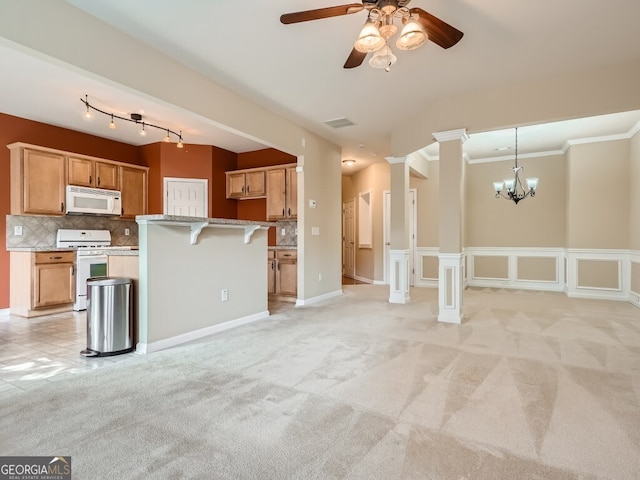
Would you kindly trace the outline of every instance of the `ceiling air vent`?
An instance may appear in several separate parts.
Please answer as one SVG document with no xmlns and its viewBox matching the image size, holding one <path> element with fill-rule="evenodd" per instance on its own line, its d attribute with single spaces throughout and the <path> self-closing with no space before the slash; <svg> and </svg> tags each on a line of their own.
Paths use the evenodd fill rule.
<svg viewBox="0 0 640 480">
<path fill-rule="evenodd" d="M 324 123 L 329 126 L 336 129 L 355 125 L 352 121 L 345 117 L 341 117 L 343 118 L 339 118 L 331 120 L 325 121 Z"/>
</svg>

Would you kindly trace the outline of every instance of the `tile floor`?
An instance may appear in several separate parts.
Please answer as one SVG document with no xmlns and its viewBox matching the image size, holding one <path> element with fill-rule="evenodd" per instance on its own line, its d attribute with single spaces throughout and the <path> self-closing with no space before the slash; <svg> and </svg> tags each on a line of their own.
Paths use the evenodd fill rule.
<svg viewBox="0 0 640 480">
<path fill-rule="evenodd" d="M 106 357 L 82 357 L 79 352 L 86 348 L 86 312 L 70 312 L 27 319 L 19 316 L 10 315 L 0 316 L 0 397 L 14 393 L 16 389 L 29 390 L 37 387 L 44 382 L 54 382 L 103 368 L 110 368 L 122 362 L 132 361 L 137 354 L 132 353 Z M 293 302 L 269 302 L 269 309 L 272 314 L 288 308 L 296 308 Z"/>
</svg>

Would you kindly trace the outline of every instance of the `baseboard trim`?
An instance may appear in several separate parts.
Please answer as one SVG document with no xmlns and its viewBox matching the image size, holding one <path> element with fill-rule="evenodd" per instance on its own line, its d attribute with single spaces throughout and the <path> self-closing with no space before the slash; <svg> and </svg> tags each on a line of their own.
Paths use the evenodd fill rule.
<svg viewBox="0 0 640 480">
<path fill-rule="evenodd" d="M 307 299 L 297 299 L 296 303 L 296 307 L 309 305 L 323 301 L 343 294 L 343 290 L 342 289 L 338 290 Z"/>
<path fill-rule="evenodd" d="M 4 309 L 0 309 L 0 316 L 8 316 L 10 313 L 10 309 L 8 308 Z"/>
<path fill-rule="evenodd" d="M 234 328 L 266 318 L 271 314 L 266 310 L 261 312 L 207 327 L 168 338 L 149 343 L 137 343 L 135 352 L 141 354 L 148 354 L 195 340 L 223 331 Z"/>
</svg>

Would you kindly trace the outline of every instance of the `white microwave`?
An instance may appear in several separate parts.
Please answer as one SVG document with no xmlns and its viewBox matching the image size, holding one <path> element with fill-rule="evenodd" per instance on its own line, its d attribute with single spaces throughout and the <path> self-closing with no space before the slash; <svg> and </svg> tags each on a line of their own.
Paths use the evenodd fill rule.
<svg viewBox="0 0 640 480">
<path fill-rule="evenodd" d="M 121 192 L 113 190 L 109 190 L 74 186 L 70 185 L 66 187 L 66 214 L 85 214 L 104 215 L 121 216 Z"/>
</svg>

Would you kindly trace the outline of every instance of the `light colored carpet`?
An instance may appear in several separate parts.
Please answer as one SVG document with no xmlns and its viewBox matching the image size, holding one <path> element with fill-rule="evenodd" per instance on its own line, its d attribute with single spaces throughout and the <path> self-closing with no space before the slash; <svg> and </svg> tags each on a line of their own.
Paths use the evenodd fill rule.
<svg viewBox="0 0 640 480">
<path fill-rule="evenodd" d="M 284 308 L 267 320 L 228 331 L 187 345 L 145 356 L 4 398 L 0 402 L 0 455 L 71 455 L 75 479 L 488 479 L 640 479 L 640 310 L 626 303 L 570 299 L 561 294 L 517 291 L 466 290 L 463 326 L 437 323 L 437 290 L 412 289 L 410 305 L 389 305 L 387 286 L 346 285 L 344 297 L 300 309 Z"/>
</svg>

